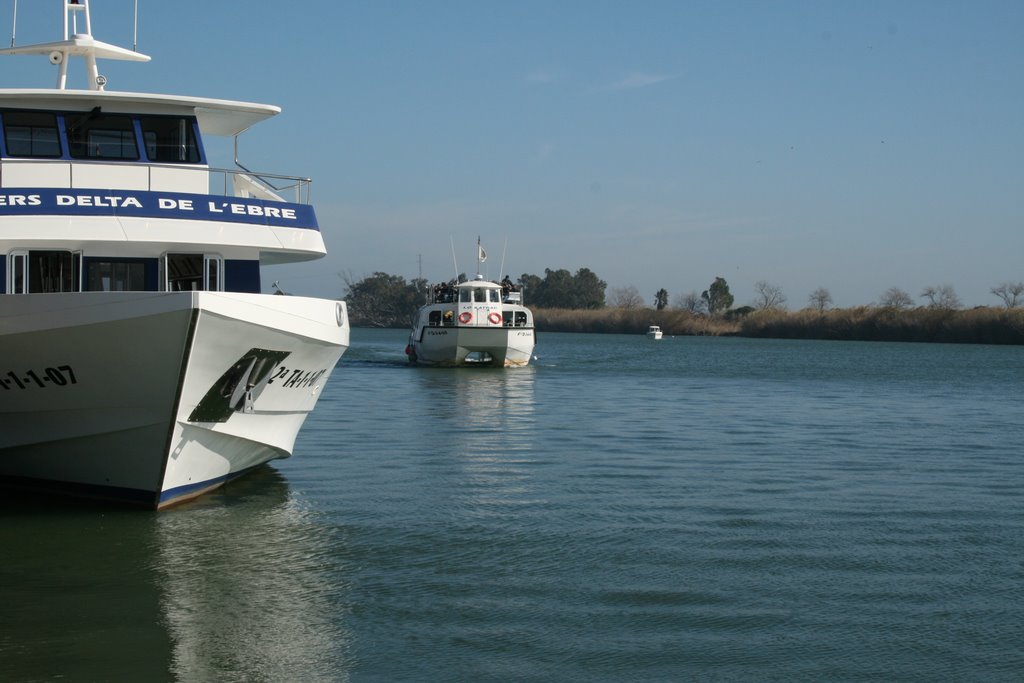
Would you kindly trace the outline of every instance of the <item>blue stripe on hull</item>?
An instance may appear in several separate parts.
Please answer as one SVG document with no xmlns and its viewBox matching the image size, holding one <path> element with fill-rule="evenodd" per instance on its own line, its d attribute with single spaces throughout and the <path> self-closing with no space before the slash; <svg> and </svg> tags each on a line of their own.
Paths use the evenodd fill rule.
<svg viewBox="0 0 1024 683">
<path fill-rule="evenodd" d="M 216 488 L 253 470 L 266 464 L 261 462 L 260 464 L 235 472 L 208 480 L 181 486 L 161 492 L 157 508 L 162 509 L 172 505 L 184 502 Z"/>
</svg>

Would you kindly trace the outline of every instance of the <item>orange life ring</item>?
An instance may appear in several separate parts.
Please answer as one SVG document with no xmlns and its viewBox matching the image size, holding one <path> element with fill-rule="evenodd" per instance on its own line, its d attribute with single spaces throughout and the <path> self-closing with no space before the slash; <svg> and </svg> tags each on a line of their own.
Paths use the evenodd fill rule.
<svg viewBox="0 0 1024 683">
<path fill-rule="evenodd" d="M 488 315 L 488 319 L 490 323 L 496 325 L 498 324 L 503 320 L 500 314 L 496 312 L 493 312 Z"/>
<path fill-rule="evenodd" d="M 465 324 L 469 323 L 472 319 L 472 314 L 467 311 L 459 315 L 458 319 L 460 323 Z"/>
</svg>

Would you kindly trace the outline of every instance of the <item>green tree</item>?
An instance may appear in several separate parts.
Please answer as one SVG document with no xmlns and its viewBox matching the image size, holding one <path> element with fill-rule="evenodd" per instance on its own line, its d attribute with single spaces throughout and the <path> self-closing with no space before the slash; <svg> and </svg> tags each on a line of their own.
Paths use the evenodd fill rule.
<svg viewBox="0 0 1024 683">
<path fill-rule="evenodd" d="M 348 304 L 351 322 L 354 326 L 375 327 L 404 327 L 410 324 L 412 315 L 423 304 L 427 283 L 424 279 L 416 279 L 407 283 L 404 277 L 375 271 L 375 274 L 355 282 L 349 274 L 342 277 L 346 285 L 345 298 Z"/>
<path fill-rule="evenodd" d="M 524 274 L 520 277 L 520 283 L 528 290 L 524 298 L 528 305 L 533 305 L 539 308 L 566 308 L 570 309 L 591 308 L 602 308 L 605 304 L 605 293 L 606 283 L 598 278 L 593 272 L 586 268 L 580 268 L 575 275 L 564 269 L 545 269 L 545 277 L 542 279 L 536 275 Z"/>
<path fill-rule="evenodd" d="M 656 310 L 664 310 L 668 306 L 668 302 L 669 296 L 667 290 L 662 288 L 656 292 L 655 297 L 655 306 Z"/>
<path fill-rule="evenodd" d="M 525 273 L 519 277 L 518 282 L 523 295 L 523 301 L 524 305 L 530 305 L 541 291 L 543 280 L 538 276 Z"/>
<path fill-rule="evenodd" d="M 572 275 L 567 269 L 545 269 L 545 276 L 540 286 L 540 290 L 534 300 L 538 307 L 547 308 L 576 308 L 574 300 L 574 284 Z"/>
<path fill-rule="evenodd" d="M 599 279 L 597 275 L 587 268 L 580 268 L 573 277 L 574 283 L 574 304 L 571 308 L 596 309 L 603 308 L 605 304 L 605 292 L 607 285 L 603 280 Z"/>
<path fill-rule="evenodd" d="M 733 306 L 734 298 L 725 279 L 720 277 L 716 277 L 713 283 L 700 295 L 706 305 L 710 315 L 715 315 L 728 310 Z"/>
</svg>

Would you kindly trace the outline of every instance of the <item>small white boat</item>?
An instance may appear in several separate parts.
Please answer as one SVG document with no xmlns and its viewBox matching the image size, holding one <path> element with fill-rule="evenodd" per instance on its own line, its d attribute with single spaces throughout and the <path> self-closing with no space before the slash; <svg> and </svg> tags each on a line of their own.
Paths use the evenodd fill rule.
<svg viewBox="0 0 1024 683">
<path fill-rule="evenodd" d="M 650 339 L 655 340 L 659 340 L 663 338 L 663 333 L 660 327 L 655 325 L 650 325 L 645 335 Z"/>
<path fill-rule="evenodd" d="M 415 315 L 406 351 L 410 363 L 441 366 L 485 365 L 499 367 L 528 366 L 535 344 L 534 314 L 522 303 L 522 292 L 506 278 L 501 284 L 486 280 L 478 273 L 474 280 L 458 283 L 454 281 L 434 286 L 428 296 L 428 303 L 419 309 Z M 486 257 L 478 243 L 478 266 Z"/>
<path fill-rule="evenodd" d="M 263 265 L 320 259 L 326 251 L 313 208 L 308 203 L 308 179 L 210 167 L 203 137 L 235 137 L 255 124 L 281 112 L 277 106 L 206 98 L 106 90 L 107 80 L 97 71 L 97 58 L 146 62 L 149 56 L 92 39 L 88 0 L 62 1 L 63 40 L 0 50 L 2 55 L 40 55 L 58 68 L 56 89 L 0 89 L 0 482 L 22 488 L 44 488 L 162 508 L 194 497 L 272 459 L 290 456 L 299 430 L 350 340 L 345 302 L 260 293 Z M 68 62 L 81 57 L 87 67 L 84 89 L 67 89 Z M 295 194 L 290 202 L 278 193 L 286 190 Z"/>
</svg>

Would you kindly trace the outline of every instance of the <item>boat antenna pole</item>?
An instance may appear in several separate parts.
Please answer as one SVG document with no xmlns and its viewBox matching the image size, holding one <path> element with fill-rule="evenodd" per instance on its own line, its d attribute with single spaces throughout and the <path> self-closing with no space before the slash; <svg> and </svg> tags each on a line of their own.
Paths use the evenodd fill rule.
<svg viewBox="0 0 1024 683">
<path fill-rule="evenodd" d="M 459 275 L 456 257 L 453 240 L 453 237 L 450 233 L 450 242 L 453 259 L 453 263 L 455 270 L 455 278 L 456 284 L 458 281 L 458 275 Z"/>
<path fill-rule="evenodd" d="M 499 276 L 501 276 L 504 271 L 504 264 L 506 255 L 507 247 L 507 234 L 504 240 L 502 255 L 501 266 L 499 269 Z"/>
<path fill-rule="evenodd" d="M 16 33 L 17 11 L 17 0 L 13 0 L 13 11 L 12 30 L 11 47 L 14 48 L 16 43 L 15 38 Z"/>
<path fill-rule="evenodd" d="M 133 42 L 133 51 L 137 51 L 138 43 L 138 0 L 135 0 L 134 7 L 134 19 Z"/>
</svg>

